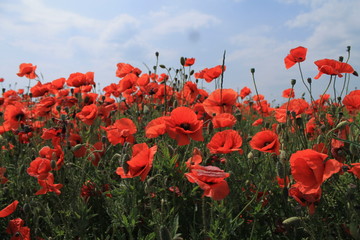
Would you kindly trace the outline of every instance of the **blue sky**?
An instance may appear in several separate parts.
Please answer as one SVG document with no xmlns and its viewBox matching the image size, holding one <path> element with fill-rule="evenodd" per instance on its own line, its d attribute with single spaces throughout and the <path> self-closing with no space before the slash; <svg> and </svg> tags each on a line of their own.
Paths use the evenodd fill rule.
<svg viewBox="0 0 360 240">
<path fill-rule="evenodd" d="M 259 93 L 264 94 L 268 100 L 281 99 L 282 90 L 290 87 L 290 80 L 294 78 L 299 82 L 294 89 L 298 98 L 305 89 L 301 84 L 299 73 L 296 66 L 286 71 L 283 60 L 291 48 L 303 46 L 308 48 L 307 60 L 302 64 L 305 78 L 317 75 L 317 69 L 313 62 L 318 59 L 329 58 L 336 59 L 340 56 L 346 56 L 346 46 L 352 46 L 350 63 L 359 73 L 360 65 L 360 21 L 358 15 L 360 1 L 356 0 L 168 0 L 153 1 L 143 0 L 104 0 L 100 1 L 76 0 L 47 1 L 43 0 L 0 0 L 0 51 L 1 55 L 0 76 L 6 79 L 2 86 L 15 88 L 15 81 L 18 88 L 26 86 L 27 80 L 16 76 L 20 64 L 24 62 L 38 65 L 37 73 L 42 73 L 45 83 L 61 77 L 67 78 L 71 73 L 95 71 L 95 81 L 102 88 L 109 84 L 120 81 L 115 76 L 116 64 L 120 62 L 129 63 L 146 72 L 145 64 L 151 66 L 155 64 L 155 51 L 160 53 L 159 63 L 174 68 L 179 68 L 179 57 L 193 57 L 197 60 L 193 68 L 196 71 L 222 64 L 223 51 L 226 50 L 226 70 L 224 78 L 224 87 L 239 90 L 246 85 L 254 90 L 249 69 L 255 68 Z M 314 80 L 315 97 L 324 90 L 329 78 L 325 75 L 318 80 Z M 213 83 L 204 83 L 204 87 L 211 91 L 215 87 Z M 352 88 L 357 87 L 359 79 L 352 76 Z"/>
</svg>

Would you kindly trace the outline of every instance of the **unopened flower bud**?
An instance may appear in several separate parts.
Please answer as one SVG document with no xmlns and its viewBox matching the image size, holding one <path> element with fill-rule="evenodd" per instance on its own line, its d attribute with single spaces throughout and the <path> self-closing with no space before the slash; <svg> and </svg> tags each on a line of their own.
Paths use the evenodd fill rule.
<svg viewBox="0 0 360 240">
<path fill-rule="evenodd" d="M 293 87 L 296 83 L 296 79 L 291 79 L 291 84 Z"/>
</svg>

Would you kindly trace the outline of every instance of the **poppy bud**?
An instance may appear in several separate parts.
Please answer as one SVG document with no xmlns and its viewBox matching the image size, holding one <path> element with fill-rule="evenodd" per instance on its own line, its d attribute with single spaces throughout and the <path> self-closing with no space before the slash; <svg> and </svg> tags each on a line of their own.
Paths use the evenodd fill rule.
<svg viewBox="0 0 360 240">
<path fill-rule="evenodd" d="M 300 217 L 291 217 L 287 219 L 282 222 L 284 225 L 290 225 L 298 223 L 301 219 Z"/>
<path fill-rule="evenodd" d="M 107 139 L 107 137 L 105 136 L 103 136 L 101 137 L 101 141 L 104 145 L 106 143 Z"/>
<path fill-rule="evenodd" d="M 158 57 L 159 57 L 159 52 L 155 52 L 155 56 Z"/>
<path fill-rule="evenodd" d="M 183 57 L 181 57 L 180 60 L 181 65 L 184 66 L 185 64 L 185 58 Z"/>
<path fill-rule="evenodd" d="M 190 76 L 194 74 L 194 70 L 191 70 L 190 72 Z"/>
<path fill-rule="evenodd" d="M 250 70 L 253 75 L 255 72 L 255 68 L 251 68 L 251 70 Z"/>
<path fill-rule="evenodd" d="M 347 52 L 350 52 L 351 48 L 351 46 L 347 46 Z"/>
<path fill-rule="evenodd" d="M 344 58 L 343 56 L 339 56 L 339 62 L 343 62 Z"/>
<path fill-rule="evenodd" d="M 57 167 L 56 161 L 55 160 L 51 160 L 50 165 L 52 169 L 56 169 Z"/>
<path fill-rule="evenodd" d="M 159 67 L 164 69 L 165 67 L 166 69 L 166 66 L 162 64 L 160 65 L 159 66 Z"/>
<path fill-rule="evenodd" d="M 311 78 L 307 78 L 307 81 L 310 85 L 312 83 L 312 79 Z"/>
<path fill-rule="evenodd" d="M 296 79 L 291 79 L 291 84 L 293 87 L 296 83 Z"/>
<path fill-rule="evenodd" d="M 254 158 L 254 156 L 253 152 L 249 152 L 247 156 L 248 160 L 249 158 L 250 160 Z"/>
<path fill-rule="evenodd" d="M 353 73 L 353 75 L 358 76 L 358 74 L 355 70 Z"/>
<path fill-rule="evenodd" d="M 57 107 L 56 105 L 56 109 L 59 113 L 61 110 L 61 106 L 59 104 Z"/>
<path fill-rule="evenodd" d="M 79 144 L 75 145 L 73 148 L 72 146 L 72 151 L 74 152 L 78 150 L 82 147 L 86 145 L 84 144 Z"/>
<path fill-rule="evenodd" d="M 340 129 L 350 124 L 351 123 L 345 120 L 343 121 L 342 121 L 339 123 L 337 125 L 334 130 Z"/>
</svg>

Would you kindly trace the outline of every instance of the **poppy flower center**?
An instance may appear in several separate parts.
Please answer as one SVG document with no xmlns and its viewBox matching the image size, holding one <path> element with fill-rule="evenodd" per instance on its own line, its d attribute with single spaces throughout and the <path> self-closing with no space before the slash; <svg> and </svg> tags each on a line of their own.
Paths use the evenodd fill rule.
<svg viewBox="0 0 360 240">
<path fill-rule="evenodd" d="M 180 126 L 182 128 L 185 130 L 190 130 L 191 127 L 189 123 L 181 123 Z"/>
<path fill-rule="evenodd" d="M 25 114 L 21 112 L 22 113 L 17 113 L 19 114 L 15 115 L 15 119 L 18 121 L 24 120 L 23 119 L 25 115 Z"/>
</svg>

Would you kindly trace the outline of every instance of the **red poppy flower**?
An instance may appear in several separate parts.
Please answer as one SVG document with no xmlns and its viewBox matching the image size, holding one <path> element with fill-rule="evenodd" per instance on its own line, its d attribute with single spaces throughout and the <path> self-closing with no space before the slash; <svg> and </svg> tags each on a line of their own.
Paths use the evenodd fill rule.
<svg viewBox="0 0 360 240">
<path fill-rule="evenodd" d="M 351 65 L 350 65 L 346 63 L 331 59 L 321 59 L 323 60 L 318 60 L 314 62 L 318 67 L 319 72 L 314 78 L 314 79 L 318 79 L 320 78 L 322 74 L 335 75 L 339 76 L 337 77 L 341 77 L 344 76 L 340 73 L 353 73 L 355 72 Z"/>
<path fill-rule="evenodd" d="M 252 123 L 252 126 L 258 126 L 262 124 L 263 124 L 264 120 L 261 118 L 256 120 Z"/>
<path fill-rule="evenodd" d="M 288 88 L 290 89 L 285 89 L 282 93 L 282 97 L 287 98 L 294 98 L 295 96 L 294 89 L 292 88 Z"/>
<path fill-rule="evenodd" d="M 30 240 L 30 228 L 24 226 L 24 222 L 22 219 L 18 218 L 11 220 L 10 221 L 6 230 L 7 233 L 12 235 L 13 236 L 9 239 L 12 240 Z"/>
<path fill-rule="evenodd" d="M 354 90 L 345 96 L 342 102 L 345 106 L 347 110 L 351 113 L 355 113 L 360 110 L 360 90 Z"/>
<path fill-rule="evenodd" d="M 78 118 L 86 124 L 88 125 L 92 125 L 97 116 L 97 106 L 94 104 L 90 104 L 92 105 L 87 105 L 83 107 L 81 111 L 76 114 L 77 119 Z"/>
<path fill-rule="evenodd" d="M 38 179 L 38 182 L 42 188 L 35 193 L 35 195 L 41 195 L 45 194 L 49 192 L 53 192 L 59 195 L 61 194 L 60 189 L 64 186 L 61 184 L 54 184 L 54 175 L 51 173 L 50 172 L 47 178 L 42 180 L 40 179 Z"/>
<path fill-rule="evenodd" d="M 133 73 L 138 76 L 139 75 L 141 74 L 141 70 L 132 66 L 132 65 L 124 63 L 118 63 L 117 65 L 116 76 L 120 78 L 124 77 L 125 76 L 130 73 Z"/>
<path fill-rule="evenodd" d="M 66 82 L 68 86 L 78 87 L 86 85 L 95 85 L 94 78 L 94 72 L 88 72 L 85 74 L 77 72 L 70 74 L 70 75 Z"/>
<path fill-rule="evenodd" d="M 140 175 L 141 181 L 145 181 L 146 176 L 147 176 L 151 169 L 155 153 L 157 152 L 157 147 L 156 145 L 150 148 L 148 146 L 146 143 L 141 143 L 139 144 L 135 144 L 132 148 L 132 158 L 124 164 L 128 165 L 128 169 L 124 169 L 123 167 L 118 167 L 116 171 L 116 175 L 117 174 L 122 178 L 132 178 Z"/>
<path fill-rule="evenodd" d="M 187 58 L 186 57 L 184 66 L 192 66 L 195 62 L 195 58 Z"/>
<path fill-rule="evenodd" d="M 152 120 L 149 122 L 145 128 L 145 134 L 147 138 L 155 138 L 166 133 L 166 119 L 170 118 L 168 116 L 164 116 Z"/>
<path fill-rule="evenodd" d="M 193 165 L 191 168 L 190 173 L 184 173 L 190 183 L 197 183 L 200 188 L 204 190 L 203 196 L 210 197 L 215 200 L 221 200 L 225 198 L 229 194 L 230 190 L 228 184 L 224 179 L 230 176 L 230 174 L 225 172 L 219 168 L 215 166 L 209 166 Z"/>
<path fill-rule="evenodd" d="M 348 171 L 348 172 L 353 173 L 356 177 L 360 179 L 360 163 L 351 163 L 351 167 L 352 166 Z"/>
<path fill-rule="evenodd" d="M 189 158 L 187 162 L 186 160 L 186 165 L 188 168 L 192 168 L 190 167 L 194 165 L 198 165 L 202 162 L 202 158 L 201 151 L 199 149 L 195 147 L 193 150 L 193 154 L 192 157 Z"/>
<path fill-rule="evenodd" d="M 210 69 L 206 68 L 202 70 L 199 72 L 195 73 L 195 78 L 200 79 L 205 79 L 205 81 L 209 83 L 220 76 L 226 69 L 226 67 L 221 65 L 218 65 L 218 66 L 211 68 Z"/>
<path fill-rule="evenodd" d="M 10 204 L 1 210 L 0 211 L 0 218 L 6 217 L 13 213 L 16 209 L 19 202 L 16 200 L 14 201 Z"/>
<path fill-rule="evenodd" d="M 304 194 L 310 194 L 318 192 L 320 187 L 323 182 L 329 178 L 335 173 L 339 172 L 342 166 L 342 164 L 334 159 L 327 159 L 328 155 L 317 152 L 311 149 L 308 149 L 299 151 L 291 155 L 290 160 L 291 172 L 294 179 L 297 182 L 299 190 Z"/>
<path fill-rule="evenodd" d="M 212 92 L 209 96 L 203 103 L 203 105 L 205 110 L 210 116 L 222 113 L 232 113 L 233 109 L 234 104 L 235 105 L 238 95 L 233 89 L 216 89 L 216 90 Z"/>
<path fill-rule="evenodd" d="M 237 120 L 236 119 L 233 114 L 227 113 L 223 113 L 216 115 L 212 120 L 213 126 L 214 128 L 218 128 L 231 127 L 235 124 Z"/>
<path fill-rule="evenodd" d="M 244 89 L 241 89 L 239 97 L 240 95 L 241 99 L 243 99 L 251 93 L 251 92 L 250 88 L 246 87 L 242 88 Z"/>
<path fill-rule="evenodd" d="M 137 130 L 136 126 L 132 120 L 128 118 L 124 118 L 116 120 L 114 124 L 107 127 L 101 127 L 107 132 L 107 136 L 110 143 L 113 145 L 119 144 L 119 143 L 123 145 L 126 141 L 127 142 L 133 143 L 135 139 L 134 138 L 133 133 L 134 135 L 137 131 Z"/>
<path fill-rule="evenodd" d="M 295 117 L 297 118 L 301 117 L 301 114 L 306 112 L 309 108 L 310 105 L 303 99 L 299 98 L 301 99 L 293 99 L 288 102 L 284 103 L 280 108 L 275 109 L 275 117 L 277 121 L 281 123 L 285 123 L 286 121 L 287 115 L 287 111 L 293 112 L 295 113 Z M 290 117 L 292 118 L 291 114 Z"/>
<path fill-rule="evenodd" d="M 198 99 L 199 95 L 199 89 L 197 88 L 197 84 L 190 81 L 186 81 L 184 85 L 182 91 L 178 93 L 178 101 L 181 103 L 188 102 L 186 103 L 191 104 L 193 103 Z"/>
<path fill-rule="evenodd" d="M 242 154 L 242 150 L 240 148 L 242 144 L 242 139 L 240 135 L 239 135 L 237 131 L 230 129 L 231 130 L 226 130 L 219 132 L 215 134 L 207 145 L 207 146 L 211 153 L 224 153 L 224 154 L 232 152 L 237 151 Z"/>
<path fill-rule="evenodd" d="M 176 140 L 179 146 L 186 145 L 190 143 L 190 139 L 197 141 L 202 141 L 204 140 L 202 132 L 203 122 L 202 120 L 197 120 L 197 116 L 193 110 L 189 108 L 185 107 L 178 107 L 172 111 L 170 117 L 166 119 L 166 126 L 167 126 L 166 130 L 168 134 L 171 138 Z"/>
<path fill-rule="evenodd" d="M 274 154 L 279 155 L 280 143 L 278 139 L 278 135 L 274 132 L 270 130 L 265 130 L 257 133 L 253 136 L 250 142 L 250 146 L 254 149 L 263 152 L 276 153 Z"/>
<path fill-rule="evenodd" d="M 34 66 L 30 63 L 23 63 L 18 67 L 20 68 L 18 73 L 16 74 L 20 77 L 22 77 L 24 76 L 30 79 L 35 79 L 37 76 L 35 72 L 35 71 L 37 67 L 38 66 Z"/>
<path fill-rule="evenodd" d="M 317 203 L 320 201 L 322 190 L 321 192 L 321 188 L 318 188 L 318 190 L 314 192 L 310 193 L 305 193 L 301 192 L 299 188 L 298 189 L 299 184 L 294 184 L 289 190 L 289 196 L 295 199 L 301 206 L 308 207 L 308 211 L 310 215 L 314 214 L 315 212 L 315 203 Z"/>
<path fill-rule="evenodd" d="M 17 130 L 20 125 L 20 124 L 24 123 L 27 117 L 27 111 L 21 102 L 14 102 L 14 104 L 8 105 L 6 107 L 4 114 L 4 120 L 3 126 L 8 130 Z"/>
<path fill-rule="evenodd" d="M 56 166 L 55 170 L 59 170 L 62 166 L 64 163 L 64 153 L 61 146 L 58 144 L 56 144 L 54 149 L 53 149 L 48 146 L 45 146 L 39 150 L 39 155 L 41 158 L 45 158 L 53 160 L 56 162 Z"/>
<path fill-rule="evenodd" d="M 27 173 L 31 176 L 35 177 L 39 179 L 46 179 L 49 175 L 51 170 L 52 170 L 50 162 L 50 160 L 46 158 L 42 158 L 38 157 L 30 163 L 30 167 L 27 169 Z"/>
<path fill-rule="evenodd" d="M 298 62 L 303 62 L 306 58 L 307 50 L 308 49 L 301 46 L 298 47 L 290 50 L 290 53 L 286 56 L 284 60 L 286 69 L 288 69 L 290 68 Z"/>
</svg>

